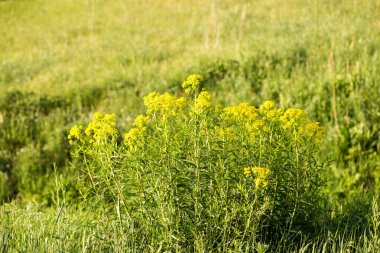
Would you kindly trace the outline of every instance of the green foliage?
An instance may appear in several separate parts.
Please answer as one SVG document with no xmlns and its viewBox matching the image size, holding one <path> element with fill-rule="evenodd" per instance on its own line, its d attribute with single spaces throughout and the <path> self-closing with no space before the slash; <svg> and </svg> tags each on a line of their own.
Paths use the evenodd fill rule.
<svg viewBox="0 0 380 253">
<path fill-rule="evenodd" d="M 0 203 L 2 203 L 8 200 L 9 198 L 9 193 L 8 184 L 9 180 L 7 174 L 1 171 L 0 172 Z"/>
<path fill-rule="evenodd" d="M 18 91 L 6 93 L 0 104 L 0 109 L 2 117 L 2 121 L 0 125 L 0 149 L 5 155 L 4 166 L 8 168 L 6 174 L 10 181 L 8 184 L 11 188 L 12 195 L 20 194 L 24 198 L 34 195 L 41 201 L 49 201 L 52 181 L 48 180 L 49 174 L 52 170 L 53 164 L 63 165 L 65 157 L 63 132 L 59 133 L 60 128 L 53 125 L 57 123 L 57 110 L 58 108 L 67 106 L 66 101 L 57 97 L 39 97 L 33 93 L 25 93 Z M 55 113 L 55 117 L 51 116 Z"/>
<path fill-rule="evenodd" d="M 48 208 L 33 204 L 23 205 L 13 203 L 0 206 L 0 243 L 2 252 L 33 252 L 37 249 L 42 252 L 153 252 L 164 252 L 163 244 L 148 245 L 150 241 L 141 242 L 141 228 L 131 223 L 125 223 L 121 224 L 119 220 L 115 220 L 112 215 L 96 210 L 89 211 L 82 207 L 75 207 L 64 205 Z M 284 234 L 275 244 L 259 242 L 252 245 L 254 252 L 330 252 L 354 251 L 376 253 L 380 245 L 379 235 L 380 215 L 378 207 L 375 203 L 369 210 L 367 218 L 370 222 L 366 228 L 366 233 L 358 232 L 356 227 L 343 223 L 339 224 L 339 230 L 321 230 L 317 236 L 300 235 L 301 239 L 296 243 Z M 233 241 L 231 247 L 222 252 L 242 252 L 238 241 Z M 194 252 L 204 252 L 200 246 Z M 174 252 L 183 252 L 178 248 Z M 214 252 L 218 252 L 217 248 Z"/>
<path fill-rule="evenodd" d="M 52 203 L 52 196 L 54 181 L 53 170 L 54 166 L 58 171 L 67 175 L 66 181 L 73 181 L 66 186 L 71 189 L 71 195 L 76 198 L 75 178 L 75 174 L 71 173 L 67 165 L 70 157 L 67 148 L 66 134 L 67 130 L 66 124 L 81 117 L 81 113 L 88 110 L 100 97 L 106 93 L 108 89 L 102 89 L 95 87 L 78 94 L 74 92 L 67 97 L 61 96 L 40 96 L 32 92 L 11 91 L 6 93 L 2 98 L 0 105 L 0 113 L 1 118 L 0 125 L 0 163 L 2 167 L 6 168 L 6 177 L 9 181 L 4 186 L 8 185 L 9 191 L 13 197 L 18 195 L 24 199 L 35 200 L 46 203 Z M 118 89 L 115 87 L 109 90 Z"/>
</svg>

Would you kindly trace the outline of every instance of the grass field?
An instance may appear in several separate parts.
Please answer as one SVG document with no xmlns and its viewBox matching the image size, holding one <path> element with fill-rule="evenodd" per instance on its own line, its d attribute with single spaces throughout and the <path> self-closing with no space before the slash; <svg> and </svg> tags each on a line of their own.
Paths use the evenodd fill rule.
<svg viewBox="0 0 380 253">
<path fill-rule="evenodd" d="M 96 0 L 79 1 L 67 0 L 56 1 L 38 0 L 32 1 L 6 0 L 0 3 L 0 252 L 304 252 L 377 252 L 380 247 L 380 154 L 380 2 L 373 0 L 324 1 L 278 0 L 258 1 L 236 0 L 213 1 L 185 0 L 110 1 Z M 208 92 L 202 93 L 195 79 L 185 84 L 199 88 L 186 93 L 181 85 L 188 76 L 195 73 L 202 75 L 202 87 Z M 310 135 L 299 136 L 317 121 L 323 135 L 314 143 Z M 241 125 L 255 125 L 260 120 L 255 137 Z M 89 133 L 72 131 L 75 125 L 89 126 Z M 280 108 L 277 115 L 266 101 L 272 101 Z M 268 178 L 253 168 L 269 169 Z M 77 142 L 70 146 L 68 135 L 76 137 Z M 245 101 L 256 108 L 237 106 Z M 161 97 L 150 92 L 171 93 Z M 288 108 L 298 108 L 304 111 L 293 111 Z M 103 112 L 104 119 L 95 112 Z M 286 130 L 290 124 L 294 131 Z M 232 138 L 228 131 L 235 131 Z"/>
</svg>

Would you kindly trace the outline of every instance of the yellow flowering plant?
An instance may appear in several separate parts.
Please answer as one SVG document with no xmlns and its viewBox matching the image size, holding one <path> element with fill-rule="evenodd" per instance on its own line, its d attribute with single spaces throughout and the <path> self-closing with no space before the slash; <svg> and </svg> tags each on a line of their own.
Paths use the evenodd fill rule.
<svg viewBox="0 0 380 253">
<path fill-rule="evenodd" d="M 157 229 L 157 234 L 161 234 L 163 228 L 168 236 L 166 241 L 162 238 L 153 238 L 156 242 L 165 244 L 168 250 L 173 250 L 170 245 L 185 244 L 190 247 L 199 235 L 207 233 L 216 240 L 222 233 L 226 242 L 232 238 L 244 241 L 265 229 L 279 231 L 285 228 L 292 232 L 298 223 L 313 222 L 316 214 L 310 210 L 310 206 L 318 205 L 320 188 L 323 183 L 321 171 L 323 167 L 319 162 L 316 155 L 323 132 L 318 123 L 311 121 L 303 110 L 290 108 L 285 110 L 277 107 L 276 102 L 268 101 L 257 107 L 246 103 L 224 108 L 219 105 L 213 105 L 211 94 L 202 87 L 202 77 L 198 75 L 190 75 L 182 85 L 188 95 L 179 97 L 167 93 L 163 94 L 152 92 L 144 98 L 145 112 L 135 118 L 130 129 L 120 136 L 116 128 L 116 115 L 96 113 L 87 127 L 75 126 L 70 130 L 69 141 L 80 145 L 73 145 L 73 151 L 81 149 L 82 155 L 81 166 L 85 168 L 82 193 L 88 198 L 103 202 L 117 204 L 118 216 L 122 212 L 138 224 L 150 224 L 150 230 Z M 234 220 L 234 229 L 226 231 L 222 228 Z"/>
<path fill-rule="evenodd" d="M 94 145 L 99 145 L 106 144 L 111 139 L 115 139 L 118 134 L 116 127 L 116 114 L 106 114 L 104 115 L 100 112 L 96 112 L 93 116 L 92 123 L 91 121 L 85 129 L 82 125 L 77 125 L 71 128 L 68 137 L 70 145 L 76 142 L 84 143 L 87 142 L 91 143 Z"/>
</svg>

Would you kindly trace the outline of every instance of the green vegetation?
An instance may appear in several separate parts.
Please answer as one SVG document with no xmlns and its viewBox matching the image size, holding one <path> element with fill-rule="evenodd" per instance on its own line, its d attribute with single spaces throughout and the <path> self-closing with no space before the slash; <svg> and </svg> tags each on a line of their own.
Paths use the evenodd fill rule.
<svg viewBox="0 0 380 253">
<path fill-rule="evenodd" d="M 177 252 L 376 252 L 379 247 L 380 146 L 380 36 L 378 19 L 380 8 L 378 1 L 246 1 L 185 1 L 163 0 L 135 1 L 38 1 L 0 1 L 0 205 L 0 248 L 2 252 Z M 195 75 L 183 82 L 191 73 L 199 73 L 203 79 Z"/>
</svg>

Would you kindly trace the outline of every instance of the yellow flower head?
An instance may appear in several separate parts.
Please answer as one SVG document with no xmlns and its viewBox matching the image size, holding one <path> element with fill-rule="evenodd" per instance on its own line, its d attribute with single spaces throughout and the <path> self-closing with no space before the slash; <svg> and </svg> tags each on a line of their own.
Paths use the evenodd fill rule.
<svg viewBox="0 0 380 253">
<path fill-rule="evenodd" d="M 115 136 L 119 133 L 118 132 L 116 128 L 116 115 L 114 114 L 106 114 L 104 115 L 100 112 L 96 112 L 93 116 L 93 120 L 89 124 L 85 131 L 86 135 L 90 137 L 90 142 L 95 144 L 98 145 L 103 142 L 108 140 L 111 137 Z"/>
<path fill-rule="evenodd" d="M 273 101 L 268 101 L 270 100 L 266 101 L 261 105 L 259 109 L 261 110 L 259 111 L 271 110 L 276 107 L 276 103 Z"/>
<path fill-rule="evenodd" d="M 248 168 L 244 168 L 244 174 L 247 176 L 249 176 L 252 172 L 255 177 L 255 186 L 257 190 L 260 186 L 267 187 L 269 183 L 268 182 L 268 178 L 271 173 L 271 170 L 267 168 L 261 167 L 246 167 Z"/>
<path fill-rule="evenodd" d="M 133 147 L 140 142 L 143 132 L 144 131 L 138 128 L 131 128 L 129 132 L 125 133 L 123 137 L 124 141 L 125 144 L 131 146 L 129 147 Z"/>
<path fill-rule="evenodd" d="M 184 108 L 186 105 L 186 100 L 184 97 L 178 98 L 169 94 L 169 93 L 162 94 L 162 95 L 156 92 L 152 92 L 144 98 L 144 103 L 147 108 L 147 114 L 150 115 L 157 113 L 161 113 L 164 116 L 177 116 L 182 113 Z"/>
<path fill-rule="evenodd" d="M 147 123 L 150 121 L 150 117 L 149 116 L 139 115 L 135 118 L 135 119 L 133 123 L 133 126 L 140 128 L 143 128 L 146 124 Z"/>
<path fill-rule="evenodd" d="M 196 114 L 200 114 L 207 110 L 207 109 L 211 107 L 211 98 L 210 94 L 206 91 L 202 91 L 195 100 L 194 105 L 193 109 L 192 107 L 192 112 L 194 112 Z"/>
<path fill-rule="evenodd" d="M 283 128 L 286 128 L 284 129 L 294 126 L 298 126 L 304 123 L 307 117 L 306 112 L 300 109 L 288 108 L 285 112 L 280 118 L 280 120 L 283 124 Z"/>
<path fill-rule="evenodd" d="M 237 106 L 227 107 L 223 109 L 223 112 L 221 116 L 223 119 L 235 121 L 244 122 L 250 122 L 256 119 L 258 115 L 257 113 L 257 109 L 253 106 L 252 106 L 247 103 L 242 103 Z"/>
<path fill-rule="evenodd" d="M 83 130 L 83 126 L 79 125 L 80 126 L 76 125 L 71 128 L 68 137 L 70 145 L 71 144 L 73 144 L 74 140 L 78 140 L 82 142 L 84 141 Z"/>
<path fill-rule="evenodd" d="M 263 178 L 267 178 L 268 174 L 269 176 L 271 172 L 268 168 L 258 167 L 252 167 L 252 171 L 255 175 L 257 177 Z"/>
<path fill-rule="evenodd" d="M 103 122 L 104 122 L 113 126 L 116 126 L 116 115 L 114 114 L 105 114 L 103 118 Z"/>
<path fill-rule="evenodd" d="M 201 82 L 203 79 L 201 75 L 197 74 L 193 74 L 193 75 L 188 76 L 186 80 L 182 83 L 182 87 L 184 88 L 186 93 L 191 94 L 197 93 L 199 91 Z"/>
<path fill-rule="evenodd" d="M 278 122 L 281 117 L 282 115 L 283 117 L 284 111 L 281 109 L 276 109 L 272 110 L 268 110 L 264 112 L 265 117 L 271 121 L 272 122 Z"/>
<path fill-rule="evenodd" d="M 259 131 L 265 128 L 265 129 L 268 129 L 266 128 L 265 127 L 265 122 L 261 119 L 259 119 L 255 121 L 252 125 L 252 129 L 256 130 L 254 131 Z"/>
<path fill-rule="evenodd" d="M 252 172 L 251 168 L 250 167 L 246 167 L 245 169 L 244 167 L 244 174 L 245 176 L 249 176 Z"/>
<path fill-rule="evenodd" d="M 323 134 L 322 128 L 318 125 L 320 124 L 316 122 L 311 122 L 313 123 L 307 123 L 301 126 L 300 128 L 301 132 L 305 133 L 310 139 L 315 139 L 313 140 L 318 141 L 322 138 Z"/>
</svg>

